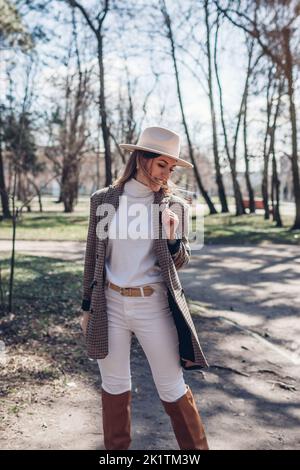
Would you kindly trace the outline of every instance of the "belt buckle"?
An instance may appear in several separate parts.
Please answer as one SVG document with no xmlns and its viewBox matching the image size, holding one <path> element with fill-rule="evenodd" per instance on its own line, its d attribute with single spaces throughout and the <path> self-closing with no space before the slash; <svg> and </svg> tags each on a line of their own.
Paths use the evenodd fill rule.
<svg viewBox="0 0 300 470">
<path fill-rule="evenodd" d="M 146 286 L 148 289 L 149 295 L 147 296 L 151 296 L 155 290 L 152 286 Z M 144 295 L 146 296 L 144 289 L 143 291 Z"/>
<path fill-rule="evenodd" d="M 120 290 L 121 295 L 125 296 L 128 295 L 126 296 L 131 296 L 131 288 L 121 287 Z"/>
</svg>

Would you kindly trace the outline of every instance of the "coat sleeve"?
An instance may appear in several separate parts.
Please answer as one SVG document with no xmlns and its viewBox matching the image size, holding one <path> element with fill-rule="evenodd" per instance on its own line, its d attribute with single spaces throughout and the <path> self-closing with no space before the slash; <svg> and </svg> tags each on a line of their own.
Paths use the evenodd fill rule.
<svg viewBox="0 0 300 470">
<path fill-rule="evenodd" d="M 96 255 L 96 222 L 97 224 L 96 215 L 96 199 L 93 194 L 90 199 L 90 210 L 88 232 L 86 246 L 84 266 L 83 283 L 83 287 L 82 310 L 89 311 L 90 309 L 91 298 L 92 290 L 92 285 L 94 278 L 95 265 Z"/>
<path fill-rule="evenodd" d="M 168 242 L 168 247 L 174 262 L 175 266 L 177 270 L 187 265 L 190 259 L 191 251 L 188 239 L 189 227 L 189 206 L 182 202 L 178 202 L 171 203 L 169 207 L 175 213 L 176 213 L 179 219 L 179 225 L 177 231 L 177 238 L 176 242 Z"/>
</svg>

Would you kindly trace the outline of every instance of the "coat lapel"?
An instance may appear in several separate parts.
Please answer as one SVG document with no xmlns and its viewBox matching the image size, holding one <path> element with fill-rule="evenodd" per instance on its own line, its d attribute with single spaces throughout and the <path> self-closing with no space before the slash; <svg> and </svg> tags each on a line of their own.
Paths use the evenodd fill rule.
<svg viewBox="0 0 300 470">
<path fill-rule="evenodd" d="M 153 233 L 155 234 L 154 241 L 154 249 L 158 263 L 161 269 L 162 275 L 166 284 L 170 290 L 172 289 L 171 280 L 169 273 L 169 268 L 171 261 L 171 256 L 167 244 L 167 239 L 162 237 L 162 228 L 161 217 L 153 217 Z M 154 204 L 158 204 L 160 213 L 165 209 L 169 201 L 169 196 L 164 196 L 159 192 L 155 193 L 154 200 Z"/>
<path fill-rule="evenodd" d="M 119 199 L 123 192 L 124 187 L 123 186 L 113 187 L 111 184 L 104 198 L 103 203 L 112 204 L 114 208 L 114 213 L 113 211 L 109 213 L 108 218 L 108 222 L 107 233 L 108 233 L 110 225 L 112 221 L 113 217 L 117 210 L 120 202 Z M 104 240 L 104 245 L 106 249 L 108 242 L 108 235 Z"/>
</svg>

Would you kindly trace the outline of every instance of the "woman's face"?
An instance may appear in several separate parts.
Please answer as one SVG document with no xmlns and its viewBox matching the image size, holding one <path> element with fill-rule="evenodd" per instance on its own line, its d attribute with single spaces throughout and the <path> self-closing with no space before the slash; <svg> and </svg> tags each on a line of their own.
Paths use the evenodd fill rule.
<svg viewBox="0 0 300 470">
<path fill-rule="evenodd" d="M 157 185 L 153 184 L 152 187 L 153 191 L 159 191 L 162 184 L 167 182 L 175 168 L 177 164 L 174 164 L 174 160 L 168 157 L 161 155 L 149 161 L 148 166 L 148 170 L 152 177 L 157 180 Z"/>
</svg>

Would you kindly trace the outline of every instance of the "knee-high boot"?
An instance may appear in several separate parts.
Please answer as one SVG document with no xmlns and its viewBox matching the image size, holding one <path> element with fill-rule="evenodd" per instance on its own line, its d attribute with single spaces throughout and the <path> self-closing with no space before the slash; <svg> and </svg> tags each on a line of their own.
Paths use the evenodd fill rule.
<svg viewBox="0 0 300 470">
<path fill-rule="evenodd" d="M 131 390 L 118 394 L 111 394 L 107 392 L 101 387 L 102 403 L 102 415 L 104 439 L 104 445 L 106 450 L 126 450 L 129 448 L 131 441 Z"/>
<path fill-rule="evenodd" d="M 209 450 L 203 424 L 196 405 L 191 389 L 188 386 L 186 393 L 175 402 L 168 402 L 161 400 L 166 412 L 170 417 L 173 429 L 180 449 L 192 449 Z"/>
</svg>

